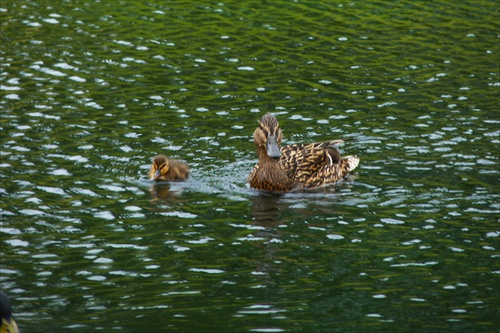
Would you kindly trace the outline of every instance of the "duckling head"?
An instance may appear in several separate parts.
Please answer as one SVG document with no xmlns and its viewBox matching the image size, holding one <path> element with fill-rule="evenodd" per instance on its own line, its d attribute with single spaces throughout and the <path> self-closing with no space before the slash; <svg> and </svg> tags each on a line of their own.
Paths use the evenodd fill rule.
<svg viewBox="0 0 500 333">
<path fill-rule="evenodd" d="M 12 317 L 12 313 L 11 304 L 9 299 L 7 295 L 0 291 L 0 321 L 1 319 L 0 326 L 0 332 L 19 333 L 18 327 L 15 321 Z"/>
<path fill-rule="evenodd" d="M 260 154 L 265 150 L 268 156 L 272 158 L 279 159 L 281 155 L 280 147 L 279 146 L 282 140 L 282 132 L 279 126 L 278 121 L 276 117 L 270 114 L 266 114 L 261 117 L 258 126 L 254 132 L 254 141 Z"/>
<path fill-rule="evenodd" d="M 163 175 L 167 174 L 169 170 L 169 161 L 167 157 L 163 155 L 158 155 L 153 159 L 153 163 L 151 167 L 150 174 L 149 173 L 151 180 L 156 180 L 160 178 Z"/>
</svg>

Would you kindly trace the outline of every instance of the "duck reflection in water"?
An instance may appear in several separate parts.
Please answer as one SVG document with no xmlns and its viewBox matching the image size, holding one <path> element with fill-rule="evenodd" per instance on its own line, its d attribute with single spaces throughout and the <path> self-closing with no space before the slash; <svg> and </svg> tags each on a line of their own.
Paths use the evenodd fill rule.
<svg viewBox="0 0 500 333">
<path fill-rule="evenodd" d="M 307 220 L 309 216 L 317 216 L 318 212 L 326 214 L 337 214 L 337 207 L 336 203 L 345 199 L 345 194 L 341 194 L 349 191 L 350 184 L 344 182 L 339 186 L 324 187 L 311 190 L 300 190 L 292 193 L 280 194 L 265 192 L 255 192 L 258 194 L 250 196 L 252 204 L 252 216 L 253 224 L 264 227 L 268 230 L 273 227 L 281 225 L 286 225 L 288 220 Z M 354 177 L 348 178 L 353 180 Z"/>
<path fill-rule="evenodd" d="M 257 225 L 266 227 L 266 232 L 270 226 L 277 226 L 280 222 L 279 216 L 282 210 L 288 208 L 280 202 L 281 195 L 274 194 L 270 193 L 261 193 L 251 197 L 252 205 L 252 216 L 255 224 Z"/>
<path fill-rule="evenodd" d="M 150 193 L 152 198 L 152 202 L 154 203 L 160 201 L 170 202 L 176 200 L 176 192 L 170 190 L 170 187 L 171 188 L 169 183 L 155 183 L 150 189 Z"/>
</svg>

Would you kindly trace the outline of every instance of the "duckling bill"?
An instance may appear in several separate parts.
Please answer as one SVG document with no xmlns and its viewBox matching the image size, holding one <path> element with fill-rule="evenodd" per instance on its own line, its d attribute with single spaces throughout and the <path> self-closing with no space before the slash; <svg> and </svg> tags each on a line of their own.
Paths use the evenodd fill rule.
<svg viewBox="0 0 500 333">
<path fill-rule="evenodd" d="M 17 324 L 12 316 L 12 311 L 11 304 L 10 300 L 6 294 L 0 291 L 0 315 L 1 319 L 0 326 L 0 333 L 19 333 L 19 330 Z"/>
<path fill-rule="evenodd" d="M 302 188 L 314 188 L 327 184 L 337 182 L 358 166 L 359 158 L 355 155 L 341 156 L 338 147 L 344 140 L 335 140 L 305 144 L 297 144 L 280 147 L 282 139 L 282 133 L 277 118 L 270 114 L 265 114 L 261 118 L 253 136 L 259 160 L 251 172 L 247 180 L 252 188 L 273 192 L 286 192 Z"/>
<path fill-rule="evenodd" d="M 153 162 L 150 169 L 148 173 L 148 177 L 152 180 L 159 181 L 179 181 L 186 180 L 189 175 L 189 169 L 187 165 L 174 159 L 170 159 L 164 155 L 159 155 L 153 158 Z"/>
</svg>

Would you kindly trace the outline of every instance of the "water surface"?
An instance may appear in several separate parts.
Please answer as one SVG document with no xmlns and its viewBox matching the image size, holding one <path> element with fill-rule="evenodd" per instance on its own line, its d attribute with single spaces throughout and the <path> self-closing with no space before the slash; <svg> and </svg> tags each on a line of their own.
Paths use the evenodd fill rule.
<svg viewBox="0 0 500 333">
<path fill-rule="evenodd" d="M 0 6 L 2 34 L 0 85 L 1 130 L 0 191 L 0 288 L 10 295 L 19 327 L 26 332 L 86 332 L 93 330 L 124 332 L 472 332 L 498 332 L 499 300 L 499 145 L 499 6 L 495 0 L 453 4 L 448 1 L 338 2 L 329 4 L 290 2 L 100 2 L 81 0 L 52 5 L 42 1 L 3 2 Z M 244 183 L 257 158 L 251 137 L 260 117 L 268 111 L 278 116 L 286 144 L 346 138 L 342 153 L 360 155 L 360 167 L 342 183 L 320 189 L 277 196 L 255 192 Z M 186 183 L 154 184 L 145 177 L 152 157 L 160 152 L 189 163 L 193 174 Z"/>
</svg>

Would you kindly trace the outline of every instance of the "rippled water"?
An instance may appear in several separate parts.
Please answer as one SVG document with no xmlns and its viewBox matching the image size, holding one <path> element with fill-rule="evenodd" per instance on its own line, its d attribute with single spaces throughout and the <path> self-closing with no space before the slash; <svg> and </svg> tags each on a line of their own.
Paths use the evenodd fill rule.
<svg viewBox="0 0 500 333">
<path fill-rule="evenodd" d="M 460 4 L 446 1 L 348 2 L 325 4 L 290 2 L 169 3 L 65 1 L 56 6 L 43 1 L 1 2 L 0 91 L 1 125 L 0 196 L 0 288 L 10 295 L 18 324 L 23 332 L 87 332 L 91 330 L 126 332 L 249 332 L 497 332 L 499 308 L 499 173 L 500 121 L 499 112 L 499 7 L 496 0 Z M 262 194 L 249 189 L 244 183 L 257 158 L 251 135 L 262 113 L 273 112 L 280 121 L 286 143 L 301 143 L 346 137 L 342 152 L 361 156 L 360 166 L 347 180 L 335 186 L 277 196 Z M 186 183 L 154 184 L 145 177 L 152 157 L 161 152 L 189 163 L 193 175 Z"/>
</svg>

